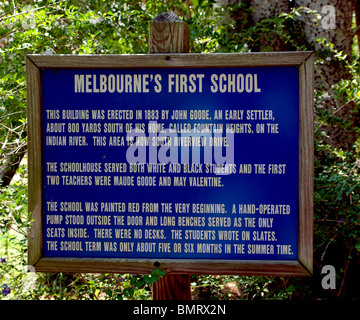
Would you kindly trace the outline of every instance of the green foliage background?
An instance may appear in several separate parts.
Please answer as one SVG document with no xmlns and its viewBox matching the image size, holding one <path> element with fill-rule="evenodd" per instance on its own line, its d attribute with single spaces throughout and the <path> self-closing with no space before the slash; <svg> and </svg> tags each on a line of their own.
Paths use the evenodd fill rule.
<svg viewBox="0 0 360 320">
<path fill-rule="evenodd" d="M 127 54 L 148 52 L 148 26 L 150 21 L 160 13 L 171 10 L 176 12 L 189 25 L 191 32 L 191 52 L 245 52 L 272 49 L 262 46 L 261 40 L 265 38 L 280 42 L 285 50 L 316 50 L 316 67 L 321 77 L 320 67 L 328 60 L 336 61 L 346 67 L 349 76 L 334 85 L 324 78 L 325 85 L 315 88 L 315 168 L 314 265 L 314 275 L 310 278 L 223 276 L 192 276 L 192 288 L 195 299 L 242 299 L 246 300 L 263 299 L 291 300 L 300 299 L 360 299 L 358 285 L 360 281 L 360 205 L 359 114 L 360 96 L 359 59 L 356 41 L 354 45 L 354 57 L 346 57 L 331 44 L 319 39 L 321 50 L 306 42 L 302 31 L 300 18 L 304 11 L 300 9 L 265 19 L 254 25 L 249 18 L 252 9 L 248 6 L 237 4 L 214 6 L 215 1 L 208 0 L 180 1 L 151 0 L 145 1 L 124 0 L 120 1 L 61 1 L 51 0 L 47 1 L 0 1 L 0 170 L 19 152 L 26 149 L 27 140 L 25 55 L 30 53 L 49 54 Z M 43 274 L 27 273 L 27 229 L 31 223 L 27 208 L 27 164 L 25 155 L 17 169 L 17 174 L 10 185 L 0 188 L 0 299 L 151 299 L 151 284 L 166 273 L 156 268 L 150 275 L 86 274 Z M 324 290 L 321 285 L 321 268 L 327 264 L 335 265 L 337 274 L 336 290 Z M 329 128 L 343 130 L 342 138 L 350 137 L 345 148 L 343 143 L 335 144 L 329 140 Z M 353 106 L 345 116 L 340 113 L 348 106 Z M 315 18 L 318 13 L 312 12 Z"/>
</svg>

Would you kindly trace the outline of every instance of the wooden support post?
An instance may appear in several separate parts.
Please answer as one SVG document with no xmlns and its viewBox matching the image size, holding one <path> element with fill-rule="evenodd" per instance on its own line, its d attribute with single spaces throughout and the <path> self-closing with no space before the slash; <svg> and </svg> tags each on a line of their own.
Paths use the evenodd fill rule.
<svg viewBox="0 0 360 320">
<path fill-rule="evenodd" d="M 190 35 L 189 28 L 175 13 L 171 12 L 167 12 L 161 14 L 155 18 L 150 22 L 149 31 L 149 53 L 189 53 L 189 43 Z"/>
<path fill-rule="evenodd" d="M 189 53 L 189 28 L 174 12 L 164 12 L 150 22 L 149 31 L 149 53 Z M 190 279 L 190 275 L 185 275 L 171 274 L 168 269 L 168 273 L 153 284 L 152 292 L 153 300 L 191 300 Z"/>
<path fill-rule="evenodd" d="M 152 290 L 152 294 L 153 300 L 191 300 L 190 277 L 190 275 L 185 275 L 171 274 L 167 273 L 166 275 L 160 278 L 157 282 L 153 284 Z"/>
</svg>

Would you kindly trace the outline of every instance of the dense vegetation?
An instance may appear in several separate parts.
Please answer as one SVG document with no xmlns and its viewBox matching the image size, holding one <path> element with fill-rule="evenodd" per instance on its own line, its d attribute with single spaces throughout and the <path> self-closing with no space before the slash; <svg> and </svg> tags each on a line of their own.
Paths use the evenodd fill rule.
<svg viewBox="0 0 360 320">
<path fill-rule="evenodd" d="M 359 132 L 360 88 L 358 44 L 355 36 L 350 55 L 336 45 L 321 38 L 309 41 L 304 30 L 304 17 L 311 16 L 319 27 L 322 18 L 319 12 L 291 5 L 289 11 L 255 21 L 251 18 L 253 10 L 248 1 L 232 4 L 220 5 L 210 0 L 179 1 L 132 0 L 114 1 L 51 1 L 1 1 L 0 6 L 0 241 L 0 299 L 151 299 L 151 284 L 165 273 L 157 268 L 150 275 L 116 274 L 43 274 L 27 273 L 27 229 L 31 223 L 27 209 L 27 167 L 26 154 L 27 136 L 25 55 L 29 53 L 62 54 L 148 53 L 148 23 L 161 12 L 173 10 L 187 23 L 191 31 L 191 52 L 238 52 L 280 50 L 313 50 L 316 54 L 315 123 L 315 151 L 314 276 L 310 278 L 223 276 L 192 276 L 192 288 L 195 299 L 277 299 L 281 300 L 308 299 L 359 299 L 360 265 L 360 185 Z M 336 268 L 337 281 L 336 290 L 324 290 L 321 286 L 321 268 L 328 263 Z M 334 79 L 328 71 L 329 64 L 336 65 L 336 73 L 341 75 L 341 79 Z M 354 21 L 352 31 L 357 27 Z"/>
</svg>

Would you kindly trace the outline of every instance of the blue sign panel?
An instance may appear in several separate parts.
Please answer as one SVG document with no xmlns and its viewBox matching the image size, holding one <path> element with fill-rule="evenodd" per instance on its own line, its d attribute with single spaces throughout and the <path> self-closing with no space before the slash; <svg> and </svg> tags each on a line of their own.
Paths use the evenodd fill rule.
<svg viewBox="0 0 360 320">
<path fill-rule="evenodd" d="M 298 244 L 299 96 L 298 69 L 294 67 L 222 68 L 135 68 L 123 69 L 46 69 L 41 71 L 42 85 L 43 223 L 43 252 L 45 257 L 75 257 L 177 259 L 246 260 L 296 260 Z"/>
</svg>

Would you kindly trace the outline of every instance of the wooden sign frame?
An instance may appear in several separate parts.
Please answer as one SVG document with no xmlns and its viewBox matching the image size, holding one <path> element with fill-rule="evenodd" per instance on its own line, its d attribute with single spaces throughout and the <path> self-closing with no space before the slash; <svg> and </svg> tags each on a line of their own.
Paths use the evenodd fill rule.
<svg viewBox="0 0 360 320">
<path fill-rule="evenodd" d="M 149 273 L 155 268 L 160 268 L 172 274 L 218 274 L 304 276 L 313 274 L 313 165 L 314 161 L 313 138 L 313 54 L 309 52 L 277 52 L 272 53 L 212 54 L 147 54 L 125 55 L 28 55 L 26 59 L 28 112 L 29 208 L 32 215 L 33 223 L 28 235 L 28 264 L 34 266 L 37 272 L 44 272 L 129 273 L 140 274 Z M 198 68 L 215 67 L 268 67 L 270 66 L 296 66 L 299 71 L 299 197 L 298 210 L 299 214 L 298 247 L 298 257 L 296 261 L 290 260 L 279 261 L 237 260 L 233 261 L 223 260 L 180 260 L 172 259 L 164 260 L 144 259 L 140 260 L 124 259 L 91 258 L 52 258 L 43 256 L 42 243 L 42 167 L 42 131 L 41 126 L 42 94 L 41 69 L 72 68 L 175 68 L 194 67 Z"/>
</svg>

